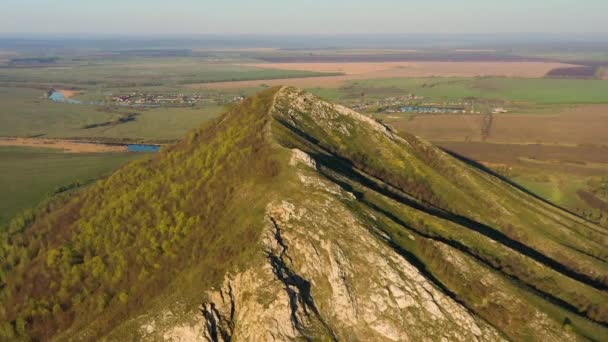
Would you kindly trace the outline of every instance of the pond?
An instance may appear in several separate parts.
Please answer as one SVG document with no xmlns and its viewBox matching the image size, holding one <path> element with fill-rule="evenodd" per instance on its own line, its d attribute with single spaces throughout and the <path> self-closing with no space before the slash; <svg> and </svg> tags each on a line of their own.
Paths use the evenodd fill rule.
<svg viewBox="0 0 608 342">
<path fill-rule="evenodd" d="M 54 102 L 59 102 L 73 104 L 79 104 L 82 102 L 80 101 L 68 98 L 65 97 L 63 93 L 55 91 L 49 96 L 49 100 L 53 101 Z"/>
<path fill-rule="evenodd" d="M 130 152 L 157 152 L 160 150 L 160 146 L 156 145 L 135 144 L 129 144 L 131 145 L 127 145 L 127 151 Z"/>
</svg>

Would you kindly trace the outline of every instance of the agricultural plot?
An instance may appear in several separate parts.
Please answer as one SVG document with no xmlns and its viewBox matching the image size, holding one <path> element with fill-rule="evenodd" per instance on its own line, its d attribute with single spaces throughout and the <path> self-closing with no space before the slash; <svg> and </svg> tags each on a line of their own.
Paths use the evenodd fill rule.
<svg viewBox="0 0 608 342">
<path fill-rule="evenodd" d="M 268 69 L 238 65 L 223 62 L 211 62 L 205 59 L 189 58 L 131 58 L 114 60 L 86 60 L 82 62 L 68 62 L 59 66 L 53 66 L 33 68 L 0 68 L 0 82 L 5 83 L 35 85 L 68 85 L 76 87 L 109 87 L 113 88 L 175 85 L 197 83 L 209 83 L 225 81 L 272 79 L 300 77 L 311 77 L 336 74 L 296 70 L 288 70 Z"/>
<path fill-rule="evenodd" d="M 537 104 L 587 104 L 608 103 L 608 82 L 601 80 L 553 79 L 489 78 L 400 78 L 396 79 L 373 79 L 354 82 L 350 87 L 345 87 L 345 91 L 359 93 L 379 88 L 384 89 L 397 89 L 404 92 L 414 93 L 436 99 L 454 99 L 470 97 L 486 99 L 496 99 L 526 102 Z"/>
<path fill-rule="evenodd" d="M 305 88 L 317 87 L 336 88 L 346 87 L 350 83 L 368 80 L 374 80 L 381 82 L 385 79 L 401 79 L 439 77 L 451 78 L 456 77 L 466 78 L 481 77 L 502 77 L 541 78 L 554 69 L 574 67 L 572 65 L 559 63 L 541 62 L 438 62 L 413 61 L 411 62 L 371 62 L 349 63 L 263 63 L 243 64 L 243 66 L 282 70 L 296 70 L 312 72 L 341 73 L 345 75 L 336 75 L 326 74 L 318 77 L 271 79 L 261 82 L 257 80 L 248 80 L 221 82 L 213 84 L 191 84 L 190 87 L 201 88 L 237 89 L 258 86 L 263 83 L 269 86 L 287 85 Z"/>
<path fill-rule="evenodd" d="M 325 62 L 301 63 L 257 63 L 243 64 L 246 66 L 284 70 L 297 70 L 315 72 L 339 72 L 348 75 L 358 75 L 368 79 L 392 77 L 392 78 L 409 77 L 473 77 L 492 76 L 534 78 L 544 77 L 550 70 L 572 68 L 577 66 L 568 64 L 552 62 L 519 61 L 503 62 L 488 61 L 476 62 L 462 61 L 458 62 L 440 61 L 398 61 L 396 62 L 356 62 L 334 63 Z"/>
<path fill-rule="evenodd" d="M 398 129 L 418 135 L 432 141 L 481 141 L 484 137 L 486 142 L 521 144 L 577 145 L 584 144 L 608 146 L 608 136 L 605 131 L 608 126 L 608 105 L 588 105 L 572 107 L 556 107 L 549 113 L 541 115 L 535 114 L 500 114 L 494 115 L 491 124 L 484 133 L 484 115 L 420 115 L 408 118 L 396 115 L 385 121 Z"/>
</svg>

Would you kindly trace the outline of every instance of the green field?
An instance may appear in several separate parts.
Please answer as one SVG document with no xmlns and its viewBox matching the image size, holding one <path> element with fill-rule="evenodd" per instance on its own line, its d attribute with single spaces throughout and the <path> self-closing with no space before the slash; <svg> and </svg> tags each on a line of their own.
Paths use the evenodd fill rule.
<svg viewBox="0 0 608 342">
<path fill-rule="evenodd" d="M 383 94 L 405 93 L 413 93 L 433 99 L 460 99 L 469 97 L 513 101 L 522 101 L 540 105 L 555 104 L 589 104 L 608 103 L 608 81 L 602 80 L 546 79 L 492 78 L 397 78 L 395 79 L 376 79 L 357 81 L 341 89 L 340 97 L 347 97 L 356 94 L 364 93 L 383 97 Z M 337 94 L 330 94 L 330 98 L 336 98 Z"/>
<path fill-rule="evenodd" d="M 196 128 L 202 123 L 218 114 L 224 107 L 212 104 L 200 107 L 186 108 L 164 108 L 143 109 L 115 108 L 107 109 L 101 106 L 78 104 L 55 103 L 42 98 L 42 91 L 25 88 L 0 87 L 0 136 L 39 136 L 59 138 L 83 137 L 90 138 L 156 140 L 168 140 L 179 139 L 190 129 Z M 140 114 L 135 120 L 127 123 L 84 130 L 83 125 L 109 121 L 126 112 L 135 112 Z"/>
<path fill-rule="evenodd" d="M 206 58 L 154 58 L 86 59 L 82 61 L 60 60 L 57 66 L 38 68 L 0 68 L 0 82 L 7 82 L 21 84 L 61 84 L 82 87 L 111 87 L 115 88 L 126 87 L 159 86 L 245 80 L 254 80 L 317 76 L 326 75 L 336 75 L 336 73 L 326 73 L 292 70 L 268 69 L 238 65 Z"/>
<path fill-rule="evenodd" d="M 10 218 L 23 209 L 34 207 L 59 187 L 67 185 L 76 181 L 85 182 L 99 177 L 109 173 L 113 170 L 131 160 L 144 157 L 144 154 L 124 153 L 105 153 L 83 154 L 62 153 L 56 150 L 19 147 L 0 147 L 0 214 L 0 226 L 4 225 Z"/>
</svg>

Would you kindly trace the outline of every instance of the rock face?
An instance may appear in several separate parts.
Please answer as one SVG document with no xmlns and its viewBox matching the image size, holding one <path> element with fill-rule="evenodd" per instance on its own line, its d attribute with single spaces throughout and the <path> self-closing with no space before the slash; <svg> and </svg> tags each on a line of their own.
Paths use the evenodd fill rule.
<svg viewBox="0 0 608 342">
<path fill-rule="evenodd" d="M 501 335 L 492 327 L 436 288 L 410 263 L 387 246 L 374 232 L 377 228 L 365 224 L 355 217 L 343 201 L 353 200 L 350 195 L 304 170 L 298 170 L 300 180 L 312 199 L 297 200 L 290 198 L 268 204 L 266 216 L 265 231 L 262 244 L 266 257 L 266 262 L 242 273 L 228 277 L 222 289 L 209 294 L 210 300 L 203 305 L 203 316 L 200 324 L 206 328 L 203 338 L 210 340 L 225 340 L 280 341 L 304 338 L 323 338 L 335 340 L 400 341 L 442 340 L 457 341 L 501 341 Z"/>
<path fill-rule="evenodd" d="M 294 150 L 292 160 L 303 161 L 292 165 L 302 188 L 308 195 L 306 199 L 287 198 L 269 203 L 266 211 L 264 235 L 259 247 L 265 254 L 265 262 L 243 272 L 227 276 L 222 288 L 208 293 L 197 322 L 184 334 L 185 327 L 179 326 L 164 334 L 166 338 L 181 336 L 211 341 L 243 340 L 248 341 L 282 341 L 306 338 L 322 338 L 330 340 L 405 341 L 437 340 L 458 341 L 497 341 L 502 339 L 498 331 L 436 288 L 409 262 L 393 250 L 376 233 L 378 229 L 363 222 L 352 214 L 347 203 L 355 200 L 353 195 L 315 175 L 311 159 L 302 151 Z"/>
</svg>

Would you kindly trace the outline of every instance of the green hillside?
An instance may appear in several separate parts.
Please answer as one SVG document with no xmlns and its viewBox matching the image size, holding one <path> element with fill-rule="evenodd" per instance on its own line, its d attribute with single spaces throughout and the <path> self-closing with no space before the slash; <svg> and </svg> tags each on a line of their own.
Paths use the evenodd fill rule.
<svg viewBox="0 0 608 342">
<path fill-rule="evenodd" d="M 269 339 L 286 340 L 395 340 L 429 338 L 433 340 L 600 340 L 608 334 L 608 231 L 531 196 L 497 178 L 460 161 L 415 136 L 403 136 L 368 117 L 326 102 L 296 88 L 272 88 L 248 99 L 150 159 L 133 162 L 89 188 L 48 205 L 31 223 L 17 220 L 0 237 L 0 339 L 112 340 L 197 338 L 217 341 Z"/>
</svg>

